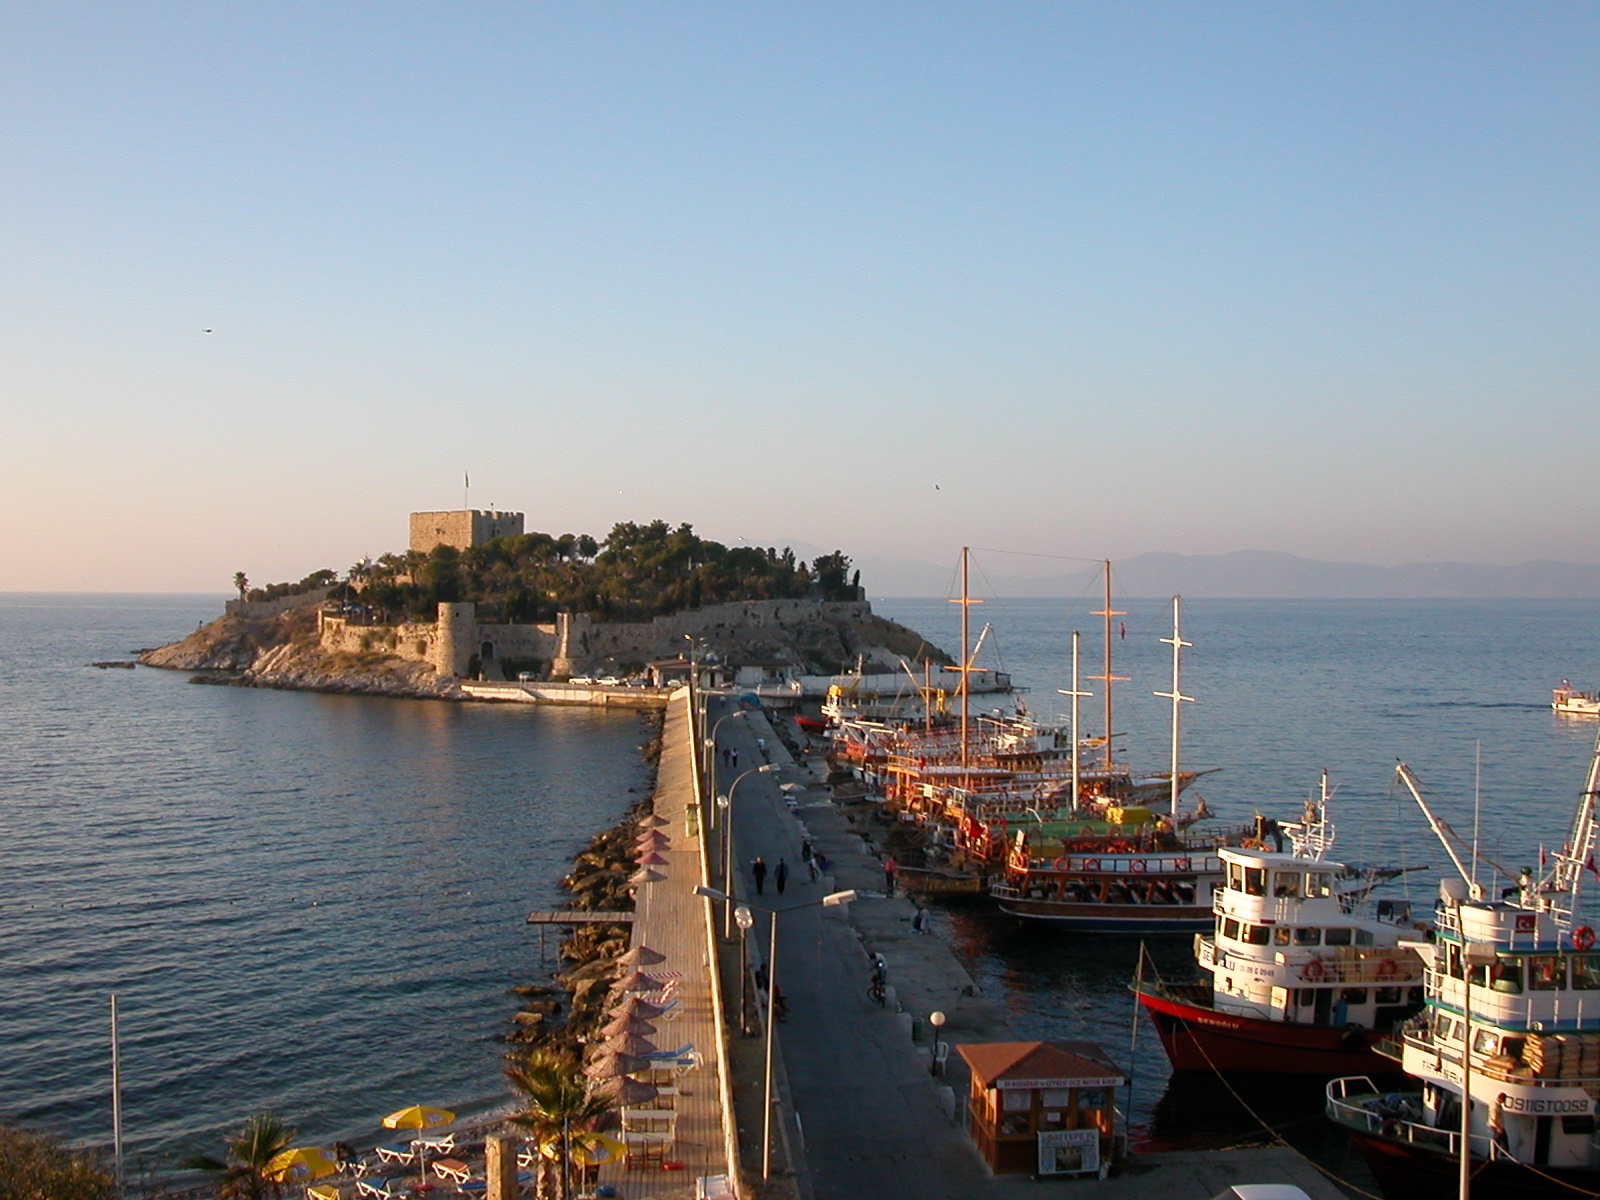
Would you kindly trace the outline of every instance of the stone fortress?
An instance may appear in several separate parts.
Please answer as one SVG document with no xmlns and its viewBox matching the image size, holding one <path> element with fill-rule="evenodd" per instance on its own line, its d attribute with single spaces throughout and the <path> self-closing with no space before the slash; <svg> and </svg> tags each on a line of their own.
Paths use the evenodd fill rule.
<svg viewBox="0 0 1600 1200">
<path fill-rule="evenodd" d="M 941 660 L 945 657 L 907 630 L 874 615 L 869 602 L 784 599 L 726 603 L 657 617 L 647 622 L 597 622 L 585 614 L 559 613 L 554 622 L 535 624 L 479 623 L 473 603 L 439 603 L 436 621 L 379 625 L 323 608 L 317 615 L 317 640 L 324 651 L 348 654 L 383 654 L 428 665 L 441 677 L 503 678 L 502 664 L 557 680 L 592 671 L 607 673 L 684 655 L 688 638 L 730 660 L 809 668 L 808 659 L 866 658 L 893 668 L 902 660 L 916 661 L 919 650 Z M 468 511 L 411 513 L 410 548 L 426 553 L 442 542 L 461 549 L 525 531 L 523 513 Z"/>
</svg>

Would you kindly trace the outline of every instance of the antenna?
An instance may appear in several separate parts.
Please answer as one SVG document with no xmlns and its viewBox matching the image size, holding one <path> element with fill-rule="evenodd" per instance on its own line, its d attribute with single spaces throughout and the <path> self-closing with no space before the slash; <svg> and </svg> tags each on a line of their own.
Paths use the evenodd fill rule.
<svg viewBox="0 0 1600 1200">
<path fill-rule="evenodd" d="M 1472 848 L 1472 877 L 1469 881 L 1474 895 L 1478 894 L 1477 876 L 1479 849 L 1481 800 L 1481 739 L 1476 739 L 1475 744 L 1474 805 Z"/>
</svg>

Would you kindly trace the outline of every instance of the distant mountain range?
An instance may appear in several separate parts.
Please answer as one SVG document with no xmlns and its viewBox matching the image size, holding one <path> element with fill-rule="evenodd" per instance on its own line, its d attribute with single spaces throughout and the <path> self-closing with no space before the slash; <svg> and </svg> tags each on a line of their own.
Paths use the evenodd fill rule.
<svg viewBox="0 0 1600 1200">
<path fill-rule="evenodd" d="M 1416 563 L 1390 567 L 1314 560 L 1282 552 L 1242 551 L 1220 555 L 1145 554 L 1113 563 L 1113 583 L 1118 596 L 1162 597 L 1178 594 L 1193 598 L 1332 599 L 1561 599 L 1600 598 L 1600 565 L 1544 561 L 1502 566 L 1450 563 Z M 870 595 L 926 596 L 947 594 L 951 587 L 953 569 L 932 563 L 864 555 L 856 561 Z M 1000 577 L 986 571 L 982 589 L 998 595 L 1022 597 L 1075 597 L 1097 586 L 1098 568 L 1090 567 L 1047 577 Z"/>
</svg>

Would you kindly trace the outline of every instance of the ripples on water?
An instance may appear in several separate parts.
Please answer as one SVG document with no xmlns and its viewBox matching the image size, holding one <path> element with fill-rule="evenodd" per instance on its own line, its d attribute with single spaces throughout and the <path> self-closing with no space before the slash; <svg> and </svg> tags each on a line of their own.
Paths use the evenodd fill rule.
<svg viewBox="0 0 1600 1200">
<path fill-rule="evenodd" d="M 1484 850 L 1512 868 L 1538 863 L 1540 846 L 1561 843 L 1582 786 L 1596 735 L 1596 722 L 1556 717 L 1549 708 L 1550 689 L 1564 676 L 1580 687 L 1600 684 L 1600 601 L 1239 601 L 1201 600 L 1184 606 L 1184 674 L 1183 764 L 1186 769 L 1222 768 L 1194 786 L 1230 824 L 1258 812 L 1293 819 L 1325 766 L 1339 789 L 1332 813 L 1340 833 L 1335 858 L 1429 865 L 1409 885 L 1389 888 L 1425 913 L 1449 864 L 1408 796 L 1390 789 L 1395 759 L 1404 758 L 1427 787 L 1436 810 L 1466 837 L 1473 827 L 1474 752 L 1481 743 L 1481 827 Z M 1128 1061 L 1136 944 L 1126 939 L 1052 933 L 977 906 L 946 908 L 939 919 L 979 984 L 1003 1006 L 1020 1037 L 1095 1039 Z M 974 612 L 973 632 L 992 621 L 1000 659 L 982 661 L 1011 671 L 1033 710 L 1052 717 L 1068 704 L 1054 689 L 1071 687 L 1070 632 L 1082 630 L 1082 687 L 1098 692 L 1101 648 L 1098 594 L 1075 600 L 990 600 Z M 1169 754 L 1170 702 L 1151 695 L 1171 684 L 1171 602 L 1120 600 L 1128 635 L 1114 643 L 1114 673 L 1133 677 L 1114 694 L 1119 754 L 1138 767 L 1163 771 Z M 1135 1120 L 1161 1145 L 1219 1144 L 1259 1130 L 1214 1079 L 1169 1080 L 1169 1068 L 1148 1024 L 1143 1027 L 1136 1062 Z M 1292 1123 L 1291 1137 L 1310 1138 L 1312 1153 L 1340 1160 L 1344 1145 L 1317 1120 L 1321 1085 L 1256 1084 L 1252 1102 Z M 878 600 L 874 611 L 910 625 L 953 653 L 958 646 L 958 608 L 942 600 Z M 1190 938 L 1153 938 L 1151 953 L 1166 978 L 1191 977 Z M 1104 730 L 1100 696 L 1081 706 L 1085 735 Z"/>
<path fill-rule="evenodd" d="M 638 717 L 591 710 L 462 705 L 190 686 L 181 672 L 96 670 L 85 665 L 171 640 L 219 611 L 220 597 L 0 596 L 0 764 L 9 904 L 0 931 L 0 1113 L 98 1142 L 109 1137 L 108 994 L 120 994 L 125 1136 L 151 1165 L 167 1166 L 257 1110 L 276 1109 L 316 1140 L 371 1138 L 380 1114 L 416 1101 L 469 1110 L 503 1098 L 500 1033 L 514 1007 L 507 986 L 540 975 L 537 934 L 523 922 L 527 911 L 556 904 L 570 854 L 639 797 L 648 778 L 638 748 L 649 732 Z"/>
</svg>

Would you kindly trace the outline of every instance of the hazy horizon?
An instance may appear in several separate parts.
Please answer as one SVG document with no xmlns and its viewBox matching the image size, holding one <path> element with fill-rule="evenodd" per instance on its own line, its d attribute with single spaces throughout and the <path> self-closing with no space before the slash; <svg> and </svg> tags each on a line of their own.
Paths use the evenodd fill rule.
<svg viewBox="0 0 1600 1200">
<path fill-rule="evenodd" d="M 472 505 L 525 511 L 529 529 L 602 535 L 616 522 L 667 518 L 727 544 L 810 544 L 866 558 L 949 564 L 961 543 L 1082 559 L 1263 550 L 1356 564 L 1600 562 L 1600 528 L 1586 499 L 1600 370 L 1596 290 L 1600 11 L 1587 3 L 1290 6 L 1174 2 L 1116 5 L 518 5 L 398 9 L 342 3 L 25 6 L 8 13 L 0 48 L 6 170 L 0 252 L 7 282 L 0 590 L 225 591 L 234 572 L 277 581 L 404 547 L 407 512 Z"/>
</svg>

